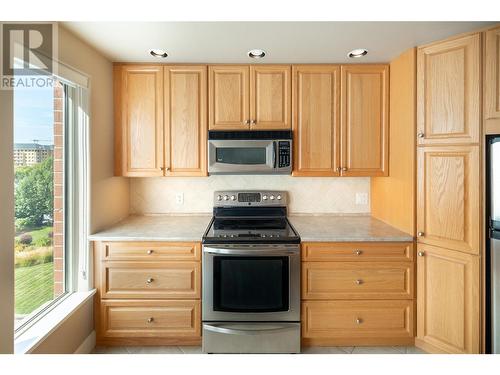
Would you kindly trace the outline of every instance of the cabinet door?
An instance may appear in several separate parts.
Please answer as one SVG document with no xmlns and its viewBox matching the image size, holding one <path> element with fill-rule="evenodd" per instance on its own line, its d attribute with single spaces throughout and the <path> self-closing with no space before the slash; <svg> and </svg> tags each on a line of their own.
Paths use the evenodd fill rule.
<svg viewBox="0 0 500 375">
<path fill-rule="evenodd" d="M 500 27 L 490 30 L 485 33 L 485 62 L 484 91 L 485 95 L 484 99 L 485 113 L 485 120 L 494 119 L 500 119 Z"/>
<path fill-rule="evenodd" d="M 479 353 L 480 330 L 479 265 L 479 257 L 451 250 L 443 249 L 419 243 L 418 248 L 419 254 L 417 262 L 417 334 L 416 345 L 426 350 L 433 352 L 462 353 Z"/>
<path fill-rule="evenodd" d="M 291 112 L 291 93 L 290 66 L 272 65 L 274 66 L 250 66 L 250 117 L 252 130 L 281 129 L 291 129 L 291 124 L 290 120 Z"/>
<path fill-rule="evenodd" d="M 342 102 L 341 109 L 342 117 L 341 140 L 341 164 L 343 176 L 387 176 L 388 170 L 388 97 L 389 69 L 387 65 L 353 65 L 351 66 L 342 66 L 341 70 L 342 88 Z"/>
<path fill-rule="evenodd" d="M 340 67 L 332 65 L 301 65 L 292 67 L 293 85 L 292 94 L 294 149 L 293 176 L 340 176 L 339 167 L 340 149 L 339 145 L 340 123 Z"/>
<path fill-rule="evenodd" d="M 206 153 L 207 135 L 206 98 L 207 84 L 207 66 L 170 66 L 165 68 L 164 74 L 165 84 L 165 158 L 166 176 L 207 176 L 207 171 Z"/>
<path fill-rule="evenodd" d="M 114 67 L 115 100 L 116 147 L 117 149 L 116 174 L 124 176 L 163 176 L 163 85 L 162 68 L 157 66 L 145 66 L 128 65 Z"/>
<path fill-rule="evenodd" d="M 479 142 L 480 120 L 480 80 L 481 76 L 480 57 L 480 34 L 474 34 L 460 38 L 446 41 L 418 49 L 417 62 L 417 122 L 418 144 L 455 143 L 475 143 Z"/>
<path fill-rule="evenodd" d="M 249 67 L 236 65 L 228 66 L 209 66 L 209 129 L 214 130 L 248 130 L 250 121 L 249 110 Z"/>
<path fill-rule="evenodd" d="M 480 246 L 479 237 L 480 226 L 479 219 L 479 185 L 480 181 L 479 164 L 479 146 L 474 146 L 418 147 L 418 169 L 417 218 L 418 242 L 471 253 L 478 254 Z"/>
</svg>

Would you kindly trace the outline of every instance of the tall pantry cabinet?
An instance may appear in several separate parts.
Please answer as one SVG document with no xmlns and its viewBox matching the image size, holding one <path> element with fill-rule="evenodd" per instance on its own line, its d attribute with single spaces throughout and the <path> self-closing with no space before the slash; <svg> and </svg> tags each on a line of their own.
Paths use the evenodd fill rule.
<svg viewBox="0 0 500 375">
<path fill-rule="evenodd" d="M 482 212 L 480 203 L 481 159 L 480 155 L 481 129 L 481 33 L 474 33 L 420 47 L 417 53 L 417 304 L 417 332 L 416 345 L 430 352 L 461 353 L 480 353 L 480 261 Z"/>
</svg>

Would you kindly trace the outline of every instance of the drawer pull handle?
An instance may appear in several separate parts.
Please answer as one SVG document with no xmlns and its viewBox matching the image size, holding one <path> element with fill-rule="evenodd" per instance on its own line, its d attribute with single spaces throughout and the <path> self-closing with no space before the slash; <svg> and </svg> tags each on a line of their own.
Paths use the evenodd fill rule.
<svg viewBox="0 0 500 375">
<path fill-rule="evenodd" d="M 362 279 L 358 279 L 354 282 L 358 285 L 359 285 L 363 284 L 363 280 Z"/>
<path fill-rule="evenodd" d="M 424 232 L 420 232 L 422 231 L 418 232 L 417 234 L 419 237 L 423 237 L 424 236 Z"/>
<path fill-rule="evenodd" d="M 151 284 L 154 280 L 154 279 L 150 277 L 151 278 L 149 278 L 145 281 L 149 284 Z"/>
<path fill-rule="evenodd" d="M 356 321 L 356 322 L 358 325 L 363 323 L 363 320 L 361 318 L 357 318 Z"/>
<path fill-rule="evenodd" d="M 154 250 L 150 249 L 148 250 L 147 251 L 148 256 L 149 255 L 153 254 Z"/>
<path fill-rule="evenodd" d="M 151 317 L 147 319 L 147 322 L 150 323 L 154 322 L 154 318 L 152 317 Z"/>
<path fill-rule="evenodd" d="M 355 254 L 359 256 L 360 255 L 363 253 L 362 250 L 357 250 L 356 249 Z"/>
<path fill-rule="evenodd" d="M 419 257 L 422 257 L 426 254 L 422 251 L 419 251 L 418 254 Z"/>
</svg>

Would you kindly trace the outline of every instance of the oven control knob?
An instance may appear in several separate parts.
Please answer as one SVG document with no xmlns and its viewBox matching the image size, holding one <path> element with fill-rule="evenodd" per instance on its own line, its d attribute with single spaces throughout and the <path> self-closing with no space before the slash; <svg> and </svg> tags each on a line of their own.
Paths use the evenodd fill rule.
<svg viewBox="0 0 500 375">
<path fill-rule="evenodd" d="M 270 198 L 272 200 L 276 199 L 275 198 L 274 195 L 270 195 L 269 199 Z"/>
<path fill-rule="evenodd" d="M 236 200 L 236 196 L 235 195 L 231 195 L 231 200 L 234 201 Z"/>
<path fill-rule="evenodd" d="M 276 199 L 279 200 L 283 199 L 282 198 L 281 195 L 277 195 Z"/>
<path fill-rule="evenodd" d="M 264 201 L 268 199 L 268 196 L 267 195 L 263 195 L 262 198 Z"/>
<path fill-rule="evenodd" d="M 229 199 L 228 195 L 224 195 L 223 199 L 226 201 Z"/>
<path fill-rule="evenodd" d="M 220 195 L 218 195 L 217 198 L 218 201 L 221 201 L 222 200 L 222 196 Z"/>
</svg>

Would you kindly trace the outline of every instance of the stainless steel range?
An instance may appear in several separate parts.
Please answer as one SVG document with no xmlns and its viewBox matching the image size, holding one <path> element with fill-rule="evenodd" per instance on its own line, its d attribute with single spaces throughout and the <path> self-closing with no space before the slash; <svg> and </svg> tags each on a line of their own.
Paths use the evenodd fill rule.
<svg viewBox="0 0 500 375">
<path fill-rule="evenodd" d="M 300 238 L 287 219 L 287 193 L 282 191 L 221 191 L 214 194 L 214 216 L 203 238 L 203 299 L 202 303 L 203 335 L 203 351 L 209 353 L 300 353 Z"/>
</svg>

